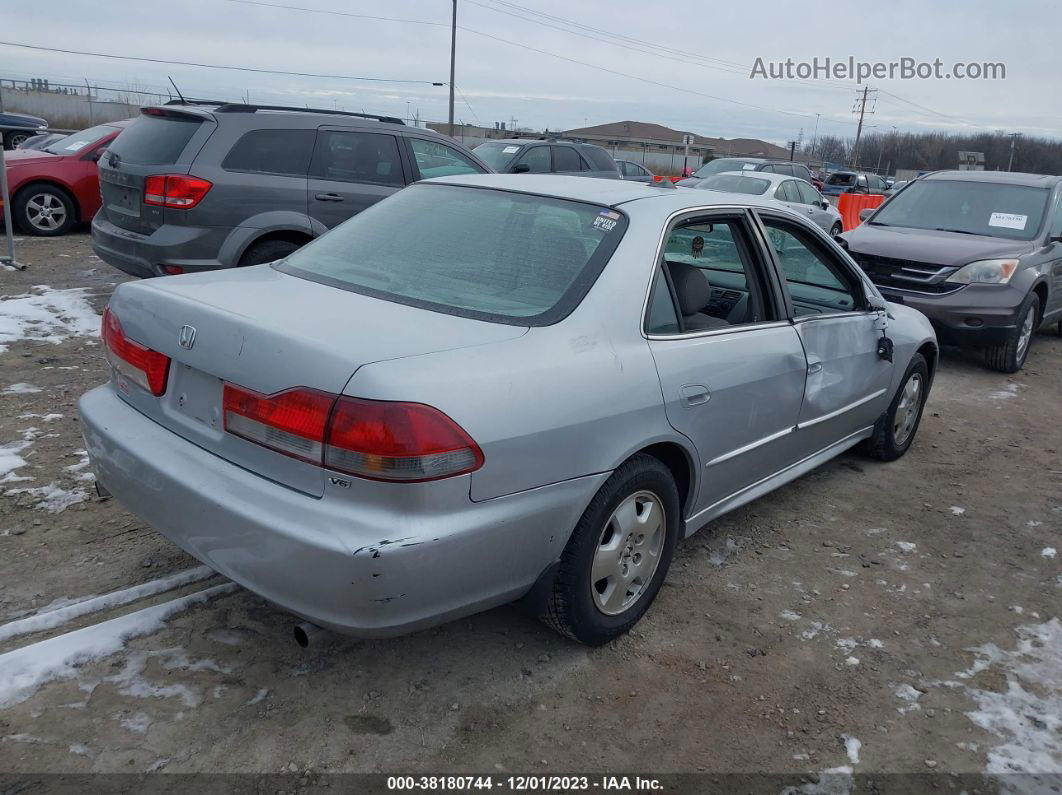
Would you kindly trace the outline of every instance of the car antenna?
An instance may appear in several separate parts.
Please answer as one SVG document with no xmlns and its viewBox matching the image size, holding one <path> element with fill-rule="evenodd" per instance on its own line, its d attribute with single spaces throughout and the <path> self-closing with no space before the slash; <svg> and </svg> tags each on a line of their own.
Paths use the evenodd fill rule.
<svg viewBox="0 0 1062 795">
<path fill-rule="evenodd" d="M 169 81 L 173 87 L 182 103 L 183 104 L 187 104 L 187 103 L 176 84 L 173 80 L 171 76 L 167 76 Z"/>
</svg>

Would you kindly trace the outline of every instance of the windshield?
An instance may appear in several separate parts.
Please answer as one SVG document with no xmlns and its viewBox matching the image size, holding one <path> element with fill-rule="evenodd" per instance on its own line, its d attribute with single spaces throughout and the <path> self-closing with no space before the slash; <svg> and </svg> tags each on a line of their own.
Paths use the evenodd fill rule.
<svg viewBox="0 0 1062 795">
<path fill-rule="evenodd" d="M 699 168 L 693 175 L 694 177 L 703 178 L 723 172 L 748 170 L 746 171 L 752 171 L 756 170 L 760 163 L 754 160 L 748 160 L 737 158 L 722 158 L 713 160 Z"/>
<path fill-rule="evenodd" d="M 1036 235 L 1046 210 L 1049 190 L 1034 187 L 986 182 L 938 180 L 917 180 L 898 193 L 874 215 L 871 224 L 878 225 L 953 231 L 1007 239 L 1032 240 Z"/>
<path fill-rule="evenodd" d="M 856 179 L 856 175 L 852 173 L 834 173 L 828 177 L 825 183 L 827 185 L 832 185 L 849 186 L 855 184 Z"/>
<path fill-rule="evenodd" d="M 748 177 L 737 174 L 718 174 L 704 181 L 699 187 L 703 189 L 753 195 L 761 195 L 766 192 L 771 183 L 768 179 Z"/>
<path fill-rule="evenodd" d="M 99 125 L 61 138 L 45 147 L 45 151 L 59 155 L 72 155 L 95 143 L 107 135 L 116 131 L 115 127 L 108 125 Z"/>
<path fill-rule="evenodd" d="M 496 172 L 504 171 L 506 166 L 521 149 L 521 145 L 501 142 L 484 143 L 473 149 L 474 153 Z"/>
<path fill-rule="evenodd" d="M 490 189 L 424 184 L 407 188 L 365 210 L 276 265 L 282 271 L 371 296 L 441 312 L 514 325 L 547 325 L 563 318 L 580 302 L 613 252 L 627 224 L 624 215 L 603 206 Z"/>
</svg>

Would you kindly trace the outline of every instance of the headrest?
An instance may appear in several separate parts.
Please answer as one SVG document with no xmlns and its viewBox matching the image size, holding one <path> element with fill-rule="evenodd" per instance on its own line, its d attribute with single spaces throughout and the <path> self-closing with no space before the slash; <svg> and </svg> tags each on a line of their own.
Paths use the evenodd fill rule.
<svg viewBox="0 0 1062 795">
<path fill-rule="evenodd" d="M 711 295 L 710 283 L 702 270 L 688 264 L 679 262 L 668 262 L 669 269 L 678 299 L 680 313 L 684 316 L 695 314 L 701 311 L 709 302 Z"/>
</svg>

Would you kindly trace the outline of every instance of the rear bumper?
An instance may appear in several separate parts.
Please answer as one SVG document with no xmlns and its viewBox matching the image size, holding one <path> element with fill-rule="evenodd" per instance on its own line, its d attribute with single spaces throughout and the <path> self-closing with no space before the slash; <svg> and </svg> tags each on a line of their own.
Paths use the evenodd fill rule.
<svg viewBox="0 0 1062 795">
<path fill-rule="evenodd" d="M 941 342 L 972 347 L 984 347 L 1004 343 L 1015 328 L 1020 308 L 1027 293 L 1007 285 L 974 285 L 964 286 L 955 292 L 939 296 L 878 285 L 879 289 L 887 300 L 896 300 L 923 313 L 933 325 Z"/>
<path fill-rule="evenodd" d="M 105 262 L 131 275 L 143 278 L 164 275 L 162 265 L 176 265 L 188 272 L 212 270 L 230 266 L 219 260 L 219 253 L 232 230 L 224 228 L 208 228 L 162 225 L 148 236 L 120 228 L 106 219 L 103 212 L 98 212 L 92 222 L 92 246 L 95 253 Z"/>
<path fill-rule="evenodd" d="M 87 392 L 78 403 L 86 446 L 100 485 L 158 531 L 205 564 L 288 611 L 335 631 L 362 636 L 384 636 L 404 633 L 513 600 L 527 592 L 541 573 L 559 556 L 581 513 L 609 473 L 594 475 L 478 503 L 469 500 L 468 476 L 425 484 L 380 484 L 353 478 L 346 488 L 329 487 L 322 499 L 304 495 L 242 469 L 182 439 L 128 406 L 108 385 Z"/>
</svg>

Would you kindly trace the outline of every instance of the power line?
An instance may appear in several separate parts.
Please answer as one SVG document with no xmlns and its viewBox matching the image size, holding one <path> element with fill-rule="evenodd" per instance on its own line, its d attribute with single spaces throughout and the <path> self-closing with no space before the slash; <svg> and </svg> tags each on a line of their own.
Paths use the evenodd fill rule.
<svg viewBox="0 0 1062 795">
<path fill-rule="evenodd" d="M 380 21 L 384 21 L 443 27 L 449 27 L 448 23 L 404 18 L 397 18 L 340 11 L 271 3 L 260 0 L 227 0 L 228 2 L 287 10 L 296 10 L 306 12 Z"/>
<path fill-rule="evenodd" d="M 371 82 L 414 84 L 441 86 L 446 83 L 426 80 L 396 79 L 330 74 L 309 73 L 279 70 L 202 63 L 154 58 L 118 55 L 114 54 L 74 50 L 0 41 L 0 45 L 33 50 L 120 60 L 195 67 L 255 73 Z"/>
<path fill-rule="evenodd" d="M 478 116 L 462 92 L 455 85 L 455 89 L 461 98 L 464 103 L 472 114 L 476 121 L 478 125 L 483 126 Z"/>
</svg>

